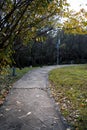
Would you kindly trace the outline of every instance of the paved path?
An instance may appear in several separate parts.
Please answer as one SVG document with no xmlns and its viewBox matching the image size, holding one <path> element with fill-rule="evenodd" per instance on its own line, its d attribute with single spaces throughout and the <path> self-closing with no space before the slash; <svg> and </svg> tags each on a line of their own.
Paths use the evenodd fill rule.
<svg viewBox="0 0 87 130">
<path fill-rule="evenodd" d="M 58 66 L 51 66 L 49 67 L 44 67 L 32 70 L 25 75 L 18 81 L 16 82 L 8 95 L 4 104 L 0 109 L 0 130 L 66 130 L 61 118 L 60 114 L 56 109 L 56 108 L 52 99 L 48 93 L 48 75 L 47 75 L 49 71 Z"/>
</svg>

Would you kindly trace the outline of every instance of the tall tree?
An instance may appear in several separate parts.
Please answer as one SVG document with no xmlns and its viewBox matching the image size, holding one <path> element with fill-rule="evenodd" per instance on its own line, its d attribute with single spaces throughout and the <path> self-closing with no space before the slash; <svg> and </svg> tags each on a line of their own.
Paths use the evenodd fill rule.
<svg viewBox="0 0 87 130">
<path fill-rule="evenodd" d="M 10 58 L 11 53 L 12 55 L 12 47 L 14 43 L 16 37 L 20 37 L 25 44 L 26 42 L 30 40 L 36 38 L 36 35 L 39 29 L 41 30 L 42 29 L 48 25 L 51 25 L 52 27 L 55 16 L 60 16 L 63 11 L 65 10 L 64 7 L 67 6 L 67 1 L 65 0 L 64 1 L 60 0 L 5 0 L 7 1 L 1 0 L 0 5 L 0 32 L 0 67 L 1 67 L 0 71 L 1 73 L 2 69 L 6 67 L 8 63 L 9 65 L 11 61 Z"/>
</svg>

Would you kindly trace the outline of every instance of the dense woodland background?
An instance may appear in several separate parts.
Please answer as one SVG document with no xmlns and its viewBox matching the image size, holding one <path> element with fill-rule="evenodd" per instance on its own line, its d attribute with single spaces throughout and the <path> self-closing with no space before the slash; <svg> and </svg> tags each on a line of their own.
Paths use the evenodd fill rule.
<svg viewBox="0 0 87 130">
<path fill-rule="evenodd" d="M 58 40 L 57 35 L 54 36 L 52 33 L 46 34 L 46 40 L 44 42 L 34 41 L 25 46 L 20 38 L 17 38 L 16 42 L 15 40 L 14 48 L 15 52 L 13 56 L 15 63 L 14 65 L 20 68 L 27 66 L 31 66 L 48 65 L 52 65 L 57 64 L 57 54 L 59 57 L 59 64 L 70 64 L 75 63 L 73 64 L 82 63 L 87 63 L 87 35 L 83 35 L 65 34 L 62 30 L 60 37 L 60 43 L 59 48 L 57 48 Z"/>
</svg>

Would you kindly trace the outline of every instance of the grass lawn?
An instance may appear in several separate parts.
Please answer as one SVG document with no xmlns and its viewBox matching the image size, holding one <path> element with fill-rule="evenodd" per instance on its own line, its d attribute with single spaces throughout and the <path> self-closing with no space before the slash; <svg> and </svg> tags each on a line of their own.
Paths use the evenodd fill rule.
<svg viewBox="0 0 87 130">
<path fill-rule="evenodd" d="M 21 70 L 17 68 L 16 69 L 16 76 L 12 76 L 12 69 L 10 69 L 10 74 L 6 76 L 2 79 L 1 77 L 0 79 L 0 105 L 2 105 L 4 101 L 4 100 L 7 95 L 9 91 L 9 89 L 11 89 L 13 83 L 22 77 L 24 74 L 33 69 L 33 68 L 30 67 L 26 67 L 22 69 Z"/>
<path fill-rule="evenodd" d="M 76 66 L 73 66 L 61 68 L 52 70 L 49 74 L 49 79 L 51 84 L 50 85 L 52 94 L 55 99 L 55 100 L 59 105 L 62 115 L 66 118 L 68 122 L 72 127 L 72 129 L 77 130 L 87 130 L 87 65 L 80 65 Z"/>
</svg>

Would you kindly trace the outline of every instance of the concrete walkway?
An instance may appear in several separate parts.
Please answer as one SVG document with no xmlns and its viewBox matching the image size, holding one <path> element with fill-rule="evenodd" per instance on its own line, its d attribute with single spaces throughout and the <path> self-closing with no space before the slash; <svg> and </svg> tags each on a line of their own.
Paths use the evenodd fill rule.
<svg viewBox="0 0 87 130">
<path fill-rule="evenodd" d="M 4 104 L 0 109 L 0 130 L 66 130 L 65 125 L 60 115 L 60 112 L 57 110 L 53 101 L 50 97 L 48 86 L 48 72 L 54 68 L 59 67 L 57 66 L 51 66 L 47 67 L 44 67 L 32 70 L 22 77 L 20 80 L 16 82 L 8 95 Z"/>
</svg>

